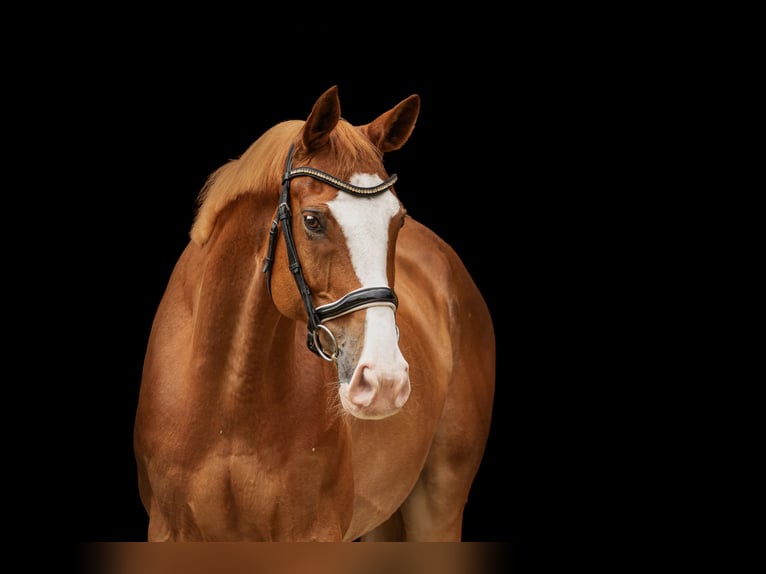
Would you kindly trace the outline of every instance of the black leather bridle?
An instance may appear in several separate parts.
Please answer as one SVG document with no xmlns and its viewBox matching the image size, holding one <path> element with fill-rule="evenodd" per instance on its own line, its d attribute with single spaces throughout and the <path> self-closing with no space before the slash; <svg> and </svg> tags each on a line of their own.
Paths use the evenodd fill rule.
<svg viewBox="0 0 766 574">
<path fill-rule="evenodd" d="M 328 184 L 339 190 L 358 196 L 368 197 L 377 195 L 391 188 L 397 180 L 397 174 L 393 175 L 383 182 L 373 187 L 360 187 L 349 183 L 320 170 L 307 166 L 292 168 L 294 145 L 291 145 L 288 153 L 276 217 L 270 226 L 268 250 L 263 269 L 267 276 L 267 286 L 271 296 L 271 268 L 274 254 L 275 242 L 281 224 L 288 256 L 289 266 L 303 301 L 308 317 L 307 345 L 310 350 L 328 361 L 337 361 L 339 351 L 336 339 L 330 330 L 322 323 L 354 311 L 374 306 L 389 306 L 395 311 L 398 305 L 398 299 L 393 290 L 387 286 L 365 287 L 351 291 L 336 301 L 319 307 L 314 307 L 310 290 L 303 275 L 291 228 L 291 216 L 289 192 L 291 180 L 296 177 L 308 176 Z M 333 344 L 333 349 L 329 353 L 321 346 L 318 336 L 320 330 L 326 332 Z"/>
</svg>

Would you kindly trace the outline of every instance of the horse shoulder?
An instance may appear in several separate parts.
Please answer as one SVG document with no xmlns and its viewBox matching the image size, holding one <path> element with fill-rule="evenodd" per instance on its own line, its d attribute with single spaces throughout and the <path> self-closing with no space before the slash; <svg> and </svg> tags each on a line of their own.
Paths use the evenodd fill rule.
<svg viewBox="0 0 766 574">
<path fill-rule="evenodd" d="M 189 426 L 195 417 L 190 408 L 184 374 L 191 363 L 190 348 L 188 343 L 193 326 L 191 277 L 196 266 L 198 248 L 191 243 L 186 248 L 175 265 L 160 301 L 150 330 L 144 360 L 134 428 L 134 442 L 140 482 L 148 484 L 148 475 L 171 476 L 185 455 L 184 447 L 189 435 Z M 165 483 L 176 485 L 177 480 L 171 479 Z"/>
</svg>

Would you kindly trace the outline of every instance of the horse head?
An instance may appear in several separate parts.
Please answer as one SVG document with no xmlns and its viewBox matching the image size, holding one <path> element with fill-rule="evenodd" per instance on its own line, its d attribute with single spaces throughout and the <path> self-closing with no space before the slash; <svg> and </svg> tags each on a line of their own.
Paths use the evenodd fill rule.
<svg viewBox="0 0 766 574">
<path fill-rule="evenodd" d="M 395 248 L 398 234 L 406 219 L 406 213 L 393 188 L 396 176 L 388 176 L 383 164 L 383 154 L 400 148 L 412 134 L 419 111 L 420 96 L 412 95 L 367 125 L 354 126 L 341 118 L 337 87 L 332 87 L 319 98 L 291 145 L 286 161 L 279 206 L 271 230 L 265 268 L 273 302 L 283 315 L 297 321 L 308 322 L 307 346 L 319 356 L 336 364 L 341 404 L 350 414 L 363 419 L 380 419 L 396 413 L 405 405 L 410 393 L 409 365 L 399 349 L 396 319 L 397 298 L 393 290 L 395 277 Z M 281 230 L 284 241 L 277 240 Z"/>
</svg>

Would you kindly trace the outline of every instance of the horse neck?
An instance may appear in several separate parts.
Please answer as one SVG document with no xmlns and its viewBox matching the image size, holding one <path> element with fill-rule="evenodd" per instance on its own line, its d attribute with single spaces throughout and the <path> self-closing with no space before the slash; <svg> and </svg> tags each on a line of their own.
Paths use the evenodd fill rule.
<svg viewBox="0 0 766 574">
<path fill-rule="evenodd" d="M 296 403 L 307 403 L 306 408 L 319 409 L 328 408 L 327 380 L 338 379 L 332 365 L 316 357 L 305 349 L 306 325 L 286 317 L 277 310 L 269 294 L 266 275 L 262 271 L 269 228 L 273 214 L 259 206 L 256 198 L 243 197 L 231 208 L 222 212 L 218 231 L 211 236 L 198 304 L 195 331 L 201 338 L 195 338 L 194 356 L 202 358 L 197 367 L 207 392 L 218 396 L 208 396 L 207 400 L 219 400 L 223 397 L 237 396 L 236 407 L 258 408 L 263 405 L 272 410 L 281 403 L 295 409 Z M 217 381 L 213 386 L 207 381 Z"/>
</svg>

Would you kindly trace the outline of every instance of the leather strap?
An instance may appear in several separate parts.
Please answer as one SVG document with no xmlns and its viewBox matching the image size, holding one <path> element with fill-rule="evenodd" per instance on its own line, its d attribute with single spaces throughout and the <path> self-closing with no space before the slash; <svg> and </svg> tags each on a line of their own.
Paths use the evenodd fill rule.
<svg viewBox="0 0 766 574">
<path fill-rule="evenodd" d="M 322 323 L 354 311 L 374 306 L 389 306 L 395 311 L 398 305 L 398 300 L 393 290 L 386 286 L 360 288 L 347 294 L 335 302 L 315 308 L 313 302 L 310 290 L 304 278 L 292 232 L 289 191 L 291 178 L 307 176 L 329 184 L 338 189 L 354 195 L 367 196 L 377 195 L 391 188 L 398 178 L 395 174 L 382 183 L 372 187 L 364 187 L 356 186 L 317 169 L 305 166 L 292 169 L 294 145 L 290 145 L 276 214 L 270 228 L 268 248 L 262 272 L 266 273 L 268 291 L 271 297 L 271 274 L 276 240 L 281 225 L 288 257 L 288 263 L 307 312 L 308 324 L 307 345 L 310 350 L 327 360 L 329 356 L 337 358 L 335 353 L 329 355 L 317 349 L 315 332 Z"/>
</svg>

